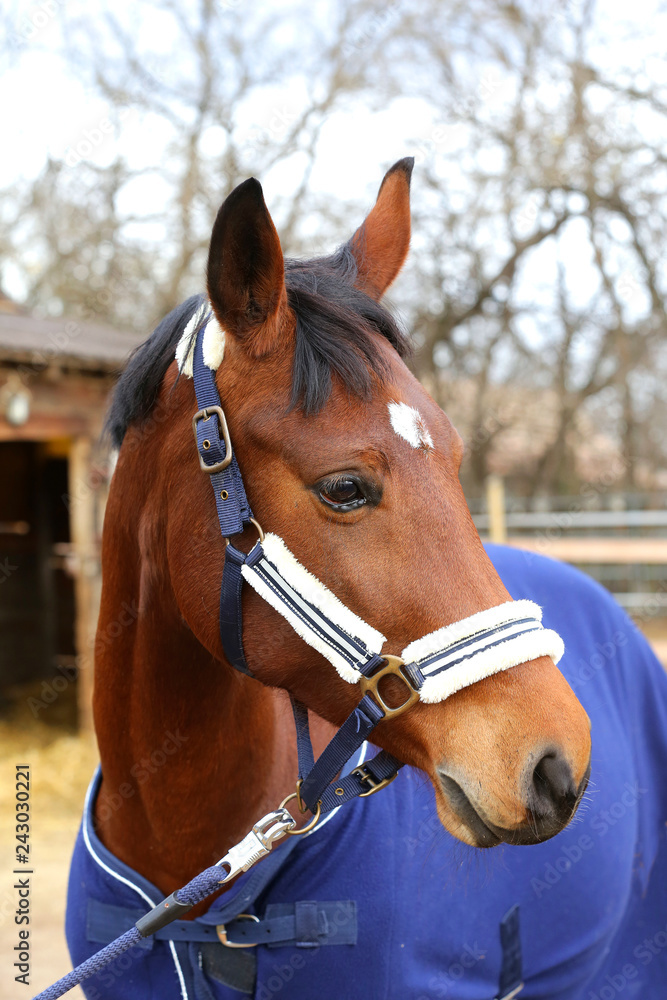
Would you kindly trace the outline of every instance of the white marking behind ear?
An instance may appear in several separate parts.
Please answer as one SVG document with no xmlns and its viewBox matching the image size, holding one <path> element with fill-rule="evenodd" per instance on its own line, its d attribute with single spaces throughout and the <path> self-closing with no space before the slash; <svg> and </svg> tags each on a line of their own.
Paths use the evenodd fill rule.
<svg viewBox="0 0 667 1000">
<path fill-rule="evenodd" d="M 187 377 L 193 378 L 193 365 L 194 343 L 191 338 L 194 330 L 203 318 L 209 307 L 206 300 L 195 312 L 188 322 L 179 340 L 176 350 L 175 355 L 179 370 L 179 372 Z"/>
<path fill-rule="evenodd" d="M 433 441 L 425 422 L 418 410 L 402 402 L 390 402 L 388 406 L 391 424 L 395 433 L 404 439 L 415 449 L 421 448 L 426 449 L 433 448 Z"/>
<path fill-rule="evenodd" d="M 211 311 L 210 303 L 206 300 L 189 320 L 179 340 L 175 354 L 180 374 L 193 378 L 193 366 L 194 342 L 191 338 L 195 329 L 207 313 Z M 213 313 L 205 329 L 202 347 L 204 363 L 213 371 L 217 370 L 222 362 L 224 356 L 225 342 L 225 334 Z"/>
</svg>

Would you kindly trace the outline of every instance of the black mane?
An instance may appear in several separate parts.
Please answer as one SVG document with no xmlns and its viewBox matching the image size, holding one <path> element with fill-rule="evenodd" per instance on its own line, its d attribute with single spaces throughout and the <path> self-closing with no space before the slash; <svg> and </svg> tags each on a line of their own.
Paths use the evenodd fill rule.
<svg viewBox="0 0 667 1000">
<path fill-rule="evenodd" d="M 358 269 L 349 246 L 345 245 L 329 257 L 303 261 L 285 260 L 285 279 L 289 305 L 295 312 L 297 321 L 292 386 L 292 405 L 301 407 L 307 415 L 320 411 L 329 399 L 333 374 L 354 394 L 362 398 L 369 398 L 373 374 L 383 380 L 387 373 L 386 365 L 371 335 L 379 332 L 404 357 L 410 352 L 407 338 L 387 309 L 352 285 Z M 189 320 L 205 300 L 204 295 L 190 297 L 165 317 L 148 339 L 134 351 L 115 388 L 105 427 L 114 445 L 119 447 L 129 426 L 144 421 L 154 408 L 165 373 L 174 358 L 175 348 Z"/>
</svg>

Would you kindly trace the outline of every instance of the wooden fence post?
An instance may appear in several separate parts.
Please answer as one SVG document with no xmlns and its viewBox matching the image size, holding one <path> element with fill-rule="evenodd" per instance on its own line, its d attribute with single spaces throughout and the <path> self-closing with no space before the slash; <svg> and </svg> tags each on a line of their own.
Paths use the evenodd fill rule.
<svg viewBox="0 0 667 1000">
<path fill-rule="evenodd" d="M 489 475 L 486 480 L 486 496 L 489 521 L 489 536 L 491 543 L 504 544 L 507 539 L 507 533 L 505 511 L 505 500 L 504 481 L 499 475 Z"/>
<path fill-rule="evenodd" d="M 77 691 L 79 726 L 82 733 L 93 733 L 92 701 L 93 679 L 93 645 L 97 621 L 99 594 L 99 558 L 96 533 L 95 512 L 95 493 L 91 475 L 92 441 L 85 437 L 73 438 L 69 454 L 68 477 L 71 542 L 75 573 L 74 577 L 75 597 L 75 644 L 78 667 Z"/>
</svg>

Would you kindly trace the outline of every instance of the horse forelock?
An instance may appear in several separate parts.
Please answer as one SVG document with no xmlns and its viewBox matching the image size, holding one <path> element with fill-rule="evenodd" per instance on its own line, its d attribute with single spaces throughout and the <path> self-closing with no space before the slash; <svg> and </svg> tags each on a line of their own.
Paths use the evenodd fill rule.
<svg viewBox="0 0 667 1000">
<path fill-rule="evenodd" d="M 378 347 L 375 335 L 379 334 L 404 358 L 411 352 L 408 338 L 388 309 L 354 286 L 356 263 L 347 244 L 330 256 L 306 260 L 286 259 L 285 280 L 288 303 L 297 321 L 293 346 L 291 405 L 313 415 L 325 406 L 330 396 L 333 378 L 338 378 L 350 392 L 363 399 L 370 399 L 374 380 L 384 381 L 388 373 L 387 359 Z M 104 428 L 115 447 L 120 447 L 129 425 L 142 423 L 151 414 L 168 368 L 176 355 L 180 374 L 190 375 L 194 338 L 211 309 L 204 295 L 195 295 L 177 307 L 162 320 L 148 339 L 134 351 L 116 385 Z M 204 345 L 204 361 L 212 368 L 217 368 L 223 361 L 225 333 L 212 317 Z"/>
<path fill-rule="evenodd" d="M 331 393 L 332 377 L 337 377 L 348 390 L 364 400 L 371 397 L 374 377 L 384 381 L 389 373 L 386 357 L 379 348 L 375 335 L 379 334 L 404 358 L 410 354 L 410 344 L 407 336 L 387 308 L 356 287 L 357 264 L 349 245 L 345 244 L 331 256 L 307 261 L 285 260 L 285 278 L 289 304 L 296 316 L 297 323 L 292 375 L 292 405 L 303 409 L 306 414 L 317 413 L 325 406 Z"/>
</svg>

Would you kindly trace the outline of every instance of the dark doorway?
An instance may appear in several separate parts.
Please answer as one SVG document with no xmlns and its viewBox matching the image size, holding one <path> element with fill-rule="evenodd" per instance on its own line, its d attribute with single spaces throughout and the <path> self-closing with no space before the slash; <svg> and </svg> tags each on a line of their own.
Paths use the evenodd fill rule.
<svg viewBox="0 0 667 1000">
<path fill-rule="evenodd" d="M 73 679 L 75 657 L 74 634 L 75 603 L 73 581 L 66 571 L 66 558 L 70 534 L 68 509 L 62 499 L 67 493 L 68 461 L 47 443 L 35 442 L 0 442 L 0 467 L 4 471 L 0 483 L 0 709 L 5 711 L 19 699 L 39 693 L 44 682 L 50 683 L 58 675 Z M 74 684 L 68 683 L 74 698 Z"/>
</svg>

